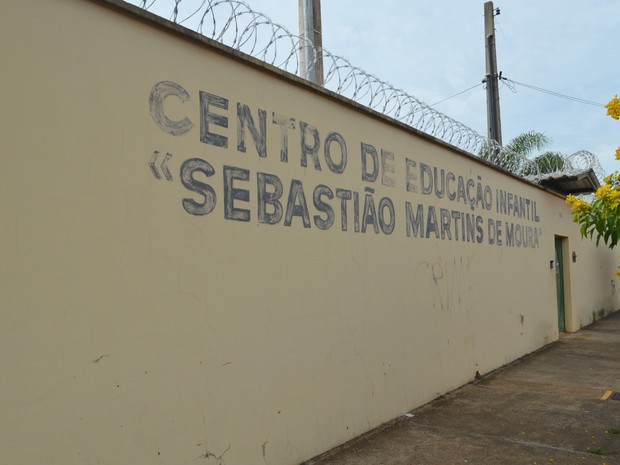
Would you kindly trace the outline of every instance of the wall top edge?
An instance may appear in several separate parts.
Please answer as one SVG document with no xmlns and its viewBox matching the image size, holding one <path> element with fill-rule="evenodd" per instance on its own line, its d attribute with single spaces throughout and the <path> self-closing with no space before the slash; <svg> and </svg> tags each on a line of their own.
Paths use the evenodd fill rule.
<svg viewBox="0 0 620 465">
<path fill-rule="evenodd" d="M 187 28 L 122 0 L 80 0 L 97 4 L 115 10 L 120 13 L 151 26 L 193 42 L 243 64 L 247 65 L 316 94 L 379 120 L 384 123 L 389 124 L 468 159 L 470 161 L 487 167 L 497 172 L 560 198 L 565 198 L 560 194 L 550 189 L 516 175 L 474 155 L 460 148 L 445 142 L 377 111 L 360 104 L 350 99 L 258 59 Z"/>
</svg>

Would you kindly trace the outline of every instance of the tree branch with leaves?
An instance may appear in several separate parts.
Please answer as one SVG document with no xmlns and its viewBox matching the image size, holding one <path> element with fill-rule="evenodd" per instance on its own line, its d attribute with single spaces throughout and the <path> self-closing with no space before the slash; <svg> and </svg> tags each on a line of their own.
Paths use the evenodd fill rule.
<svg viewBox="0 0 620 465">
<path fill-rule="evenodd" d="M 580 225 L 580 232 L 583 237 L 595 238 L 597 247 L 601 240 L 610 248 L 614 248 L 620 240 L 620 172 L 616 171 L 603 179 L 603 184 L 597 190 L 592 201 L 588 201 L 583 198 L 572 195 L 566 196 L 566 201 L 571 207 L 574 221 Z M 607 110 L 607 115 L 616 120 L 620 119 L 620 100 L 617 95 L 604 106 Z M 620 161 L 620 146 L 615 151 L 615 158 Z M 620 270 L 616 274 L 620 277 Z"/>
</svg>

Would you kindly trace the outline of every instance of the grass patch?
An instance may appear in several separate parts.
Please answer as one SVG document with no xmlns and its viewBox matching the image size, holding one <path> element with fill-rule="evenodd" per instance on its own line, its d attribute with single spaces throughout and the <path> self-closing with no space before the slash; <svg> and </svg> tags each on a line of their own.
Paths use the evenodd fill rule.
<svg viewBox="0 0 620 465">
<path fill-rule="evenodd" d="M 616 455 L 616 451 L 607 451 L 599 447 L 594 448 L 592 447 L 593 448 L 588 448 L 588 452 L 589 452 L 596 455 L 603 456 Z"/>
</svg>

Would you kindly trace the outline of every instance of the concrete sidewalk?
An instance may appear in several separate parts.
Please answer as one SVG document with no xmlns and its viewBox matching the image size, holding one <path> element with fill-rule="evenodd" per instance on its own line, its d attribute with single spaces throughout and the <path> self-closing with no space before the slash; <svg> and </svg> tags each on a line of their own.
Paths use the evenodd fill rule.
<svg viewBox="0 0 620 465">
<path fill-rule="evenodd" d="M 413 411 L 385 429 L 311 461 L 306 465 L 380 465 L 521 464 L 620 464 L 620 394 L 601 400 L 607 391 L 620 392 L 620 313 L 616 313 L 582 330 L 568 335 L 542 349 Z"/>
</svg>

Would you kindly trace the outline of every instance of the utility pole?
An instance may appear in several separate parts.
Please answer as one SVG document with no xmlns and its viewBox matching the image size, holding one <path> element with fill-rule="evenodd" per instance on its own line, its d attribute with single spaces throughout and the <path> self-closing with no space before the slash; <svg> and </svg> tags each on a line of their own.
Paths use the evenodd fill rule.
<svg viewBox="0 0 620 465">
<path fill-rule="evenodd" d="M 500 13 L 499 8 L 494 9 L 492 1 L 488 1 L 484 5 L 485 40 L 486 62 L 487 109 L 488 135 L 489 140 L 493 140 L 502 145 L 500 112 L 499 97 L 499 78 L 497 69 L 496 48 L 495 35 L 494 16 Z M 491 162 L 498 161 L 493 159 L 496 156 L 492 156 Z"/>
<path fill-rule="evenodd" d="M 300 59 L 301 76 L 306 79 L 320 86 L 324 84 L 322 45 L 322 34 L 321 19 L 320 0 L 299 0 L 299 17 L 300 35 L 302 39 Z"/>
</svg>

